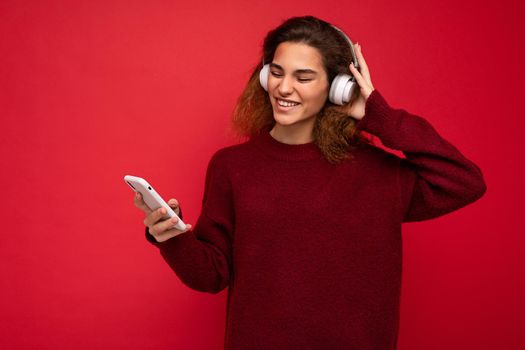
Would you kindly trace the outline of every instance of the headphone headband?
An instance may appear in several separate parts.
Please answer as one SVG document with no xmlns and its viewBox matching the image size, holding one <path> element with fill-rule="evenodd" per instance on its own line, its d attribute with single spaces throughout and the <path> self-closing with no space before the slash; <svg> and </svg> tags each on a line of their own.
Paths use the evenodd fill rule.
<svg viewBox="0 0 525 350">
<path fill-rule="evenodd" d="M 347 35 L 340 29 L 334 25 L 332 24 L 330 24 L 330 26 L 340 33 L 345 39 L 349 45 L 351 52 L 352 60 L 356 68 L 359 68 L 359 63 L 356 56 L 353 43 Z M 264 51 L 263 54 L 263 58 L 262 62 L 263 66 L 265 65 L 264 58 Z"/>
<path fill-rule="evenodd" d="M 355 67 L 358 68 L 359 68 L 359 63 L 357 59 L 357 57 L 354 50 L 354 46 L 353 43 L 347 35 L 340 29 L 334 25 L 330 24 L 332 28 L 333 28 L 341 34 L 345 39 L 348 43 L 351 51 L 352 59 L 353 62 Z"/>
</svg>

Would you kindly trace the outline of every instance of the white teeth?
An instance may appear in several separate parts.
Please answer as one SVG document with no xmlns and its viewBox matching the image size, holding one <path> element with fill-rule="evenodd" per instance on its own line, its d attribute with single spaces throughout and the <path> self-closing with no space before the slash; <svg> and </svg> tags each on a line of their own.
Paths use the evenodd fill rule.
<svg viewBox="0 0 525 350">
<path fill-rule="evenodd" d="M 298 105 L 299 103 L 283 101 L 284 100 L 277 99 L 278 104 L 281 106 L 286 107 L 290 107 Z"/>
</svg>

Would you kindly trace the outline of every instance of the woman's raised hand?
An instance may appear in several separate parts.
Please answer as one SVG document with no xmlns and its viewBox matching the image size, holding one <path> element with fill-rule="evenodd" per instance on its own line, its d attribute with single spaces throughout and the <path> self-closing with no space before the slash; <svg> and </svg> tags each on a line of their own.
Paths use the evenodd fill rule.
<svg viewBox="0 0 525 350">
<path fill-rule="evenodd" d="M 369 70 L 361 50 L 361 47 L 357 42 L 354 46 L 356 50 L 356 54 L 358 62 L 360 67 L 360 72 L 354 66 L 352 62 L 350 66 L 350 70 L 356 80 L 360 90 L 359 96 L 352 101 L 346 106 L 345 110 L 346 114 L 358 120 L 362 119 L 365 114 L 365 109 L 366 101 L 374 89 L 371 79 Z"/>
<path fill-rule="evenodd" d="M 190 224 L 186 224 L 186 229 L 184 232 L 173 227 L 178 221 L 177 217 L 167 219 L 163 219 L 163 216 L 167 213 L 165 208 L 159 208 L 153 211 L 147 206 L 139 192 L 137 192 L 134 199 L 134 205 L 145 213 L 144 225 L 148 227 L 149 233 L 154 237 L 157 242 L 162 242 L 189 230 L 192 226 Z M 180 214 L 180 210 L 178 201 L 172 197 L 167 203 L 174 211 L 178 215 Z"/>
</svg>

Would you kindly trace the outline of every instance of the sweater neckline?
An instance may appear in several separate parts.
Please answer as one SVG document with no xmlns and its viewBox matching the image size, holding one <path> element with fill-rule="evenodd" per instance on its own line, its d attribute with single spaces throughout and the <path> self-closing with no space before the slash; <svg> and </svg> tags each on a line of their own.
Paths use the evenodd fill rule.
<svg viewBox="0 0 525 350">
<path fill-rule="evenodd" d="M 319 159 L 322 155 L 321 151 L 314 142 L 310 142 L 302 144 L 289 144 L 283 143 L 277 140 L 271 135 L 269 130 L 264 130 L 252 138 L 252 141 L 264 152 L 272 157 L 284 160 L 296 161 L 314 159 Z"/>
</svg>

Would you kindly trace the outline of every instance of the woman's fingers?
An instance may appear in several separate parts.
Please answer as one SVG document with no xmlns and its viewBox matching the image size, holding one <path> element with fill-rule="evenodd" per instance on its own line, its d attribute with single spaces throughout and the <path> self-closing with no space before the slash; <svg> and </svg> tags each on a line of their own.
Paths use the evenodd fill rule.
<svg viewBox="0 0 525 350">
<path fill-rule="evenodd" d="M 144 225 L 148 227 L 149 233 L 154 236 L 157 242 L 162 242 L 174 237 L 191 229 L 193 227 L 189 224 L 186 224 L 186 230 L 182 231 L 174 228 L 174 225 L 180 220 L 176 217 L 165 219 L 162 218 L 167 214 L 166 208 L 159 208 L 153 211 L 149 209 L 149 208 L 143 200 L 141 194 L 137 192 L 134 201 L 135 206 L 142 210 L 146 214 L 146 218 L 144 220 Z M 174 210 L 178 216 L 180 213 L 179 202 L 173 198 L 168 201 L 168 205 Z"/>
<path fill-rule="evenodd" d="M 173 217 L 166 220 L 161 221 L 149 227 L 149 230 L 150 234 L 155 235 L 153 236 L 158 235 L 163 233 L 173 228 L 174 225 L 179 221 L 177 217 Z"/>
<path fill-rule="evenodd" d="M 354 67 L 353 63 L 351 63 L 350 68 L 350 70 L 356 79 L 357 82 L 360 87 L 361 91 L 361 93 L 366 99 L 370 95 L 373 90 L 374 90 L 372 85 L 367 82 L 358 70 Z"/>
<path fill-rule="evenodd" d="M 140 192 L 136 192 L 134 199 L 134 205 L 138 208 L 142 210 L 146 215 L 148 215 L 152 212 L 149 207 L 145 204 L 141 195 Z"/>
<path fill-rule="evenodd" d="M 188 231 L 192 228 L 191 224 L 186 224 L 186 230 L 184 231 L 180 231 L 176 229 L 172 229 L 161 233 L 156 235 L 153 235 L 157 242 L 163 242 L 184 232 Z"/>
<path fill-rule="evenodd" d="M 372 85 L 371 80 L 371 78 L 368 66 L 364 57 L 362 53 L 360 44 L 357 43 L 355 46 L 356 50 L 356 54 L 358 61 L 360 68 L 361 66 L 360 72 L 361 74 L 370 85 Z"/>
<path fill-rule="evenodd" d="M 158 208 L 158 209 L 152 212 L 148 215 L 146 217 L 144 220 L 144 225 L 150 227 L 152 226 L 160 220 L 167 212 L 165 208 Z"/>
<path fill-rule="evenodd" d="M 173 198 L 166 203 L 174 210 L 174 211 L 178 216 L 180 213 L 179 204 L 177 200 Z"/>
</svg>

